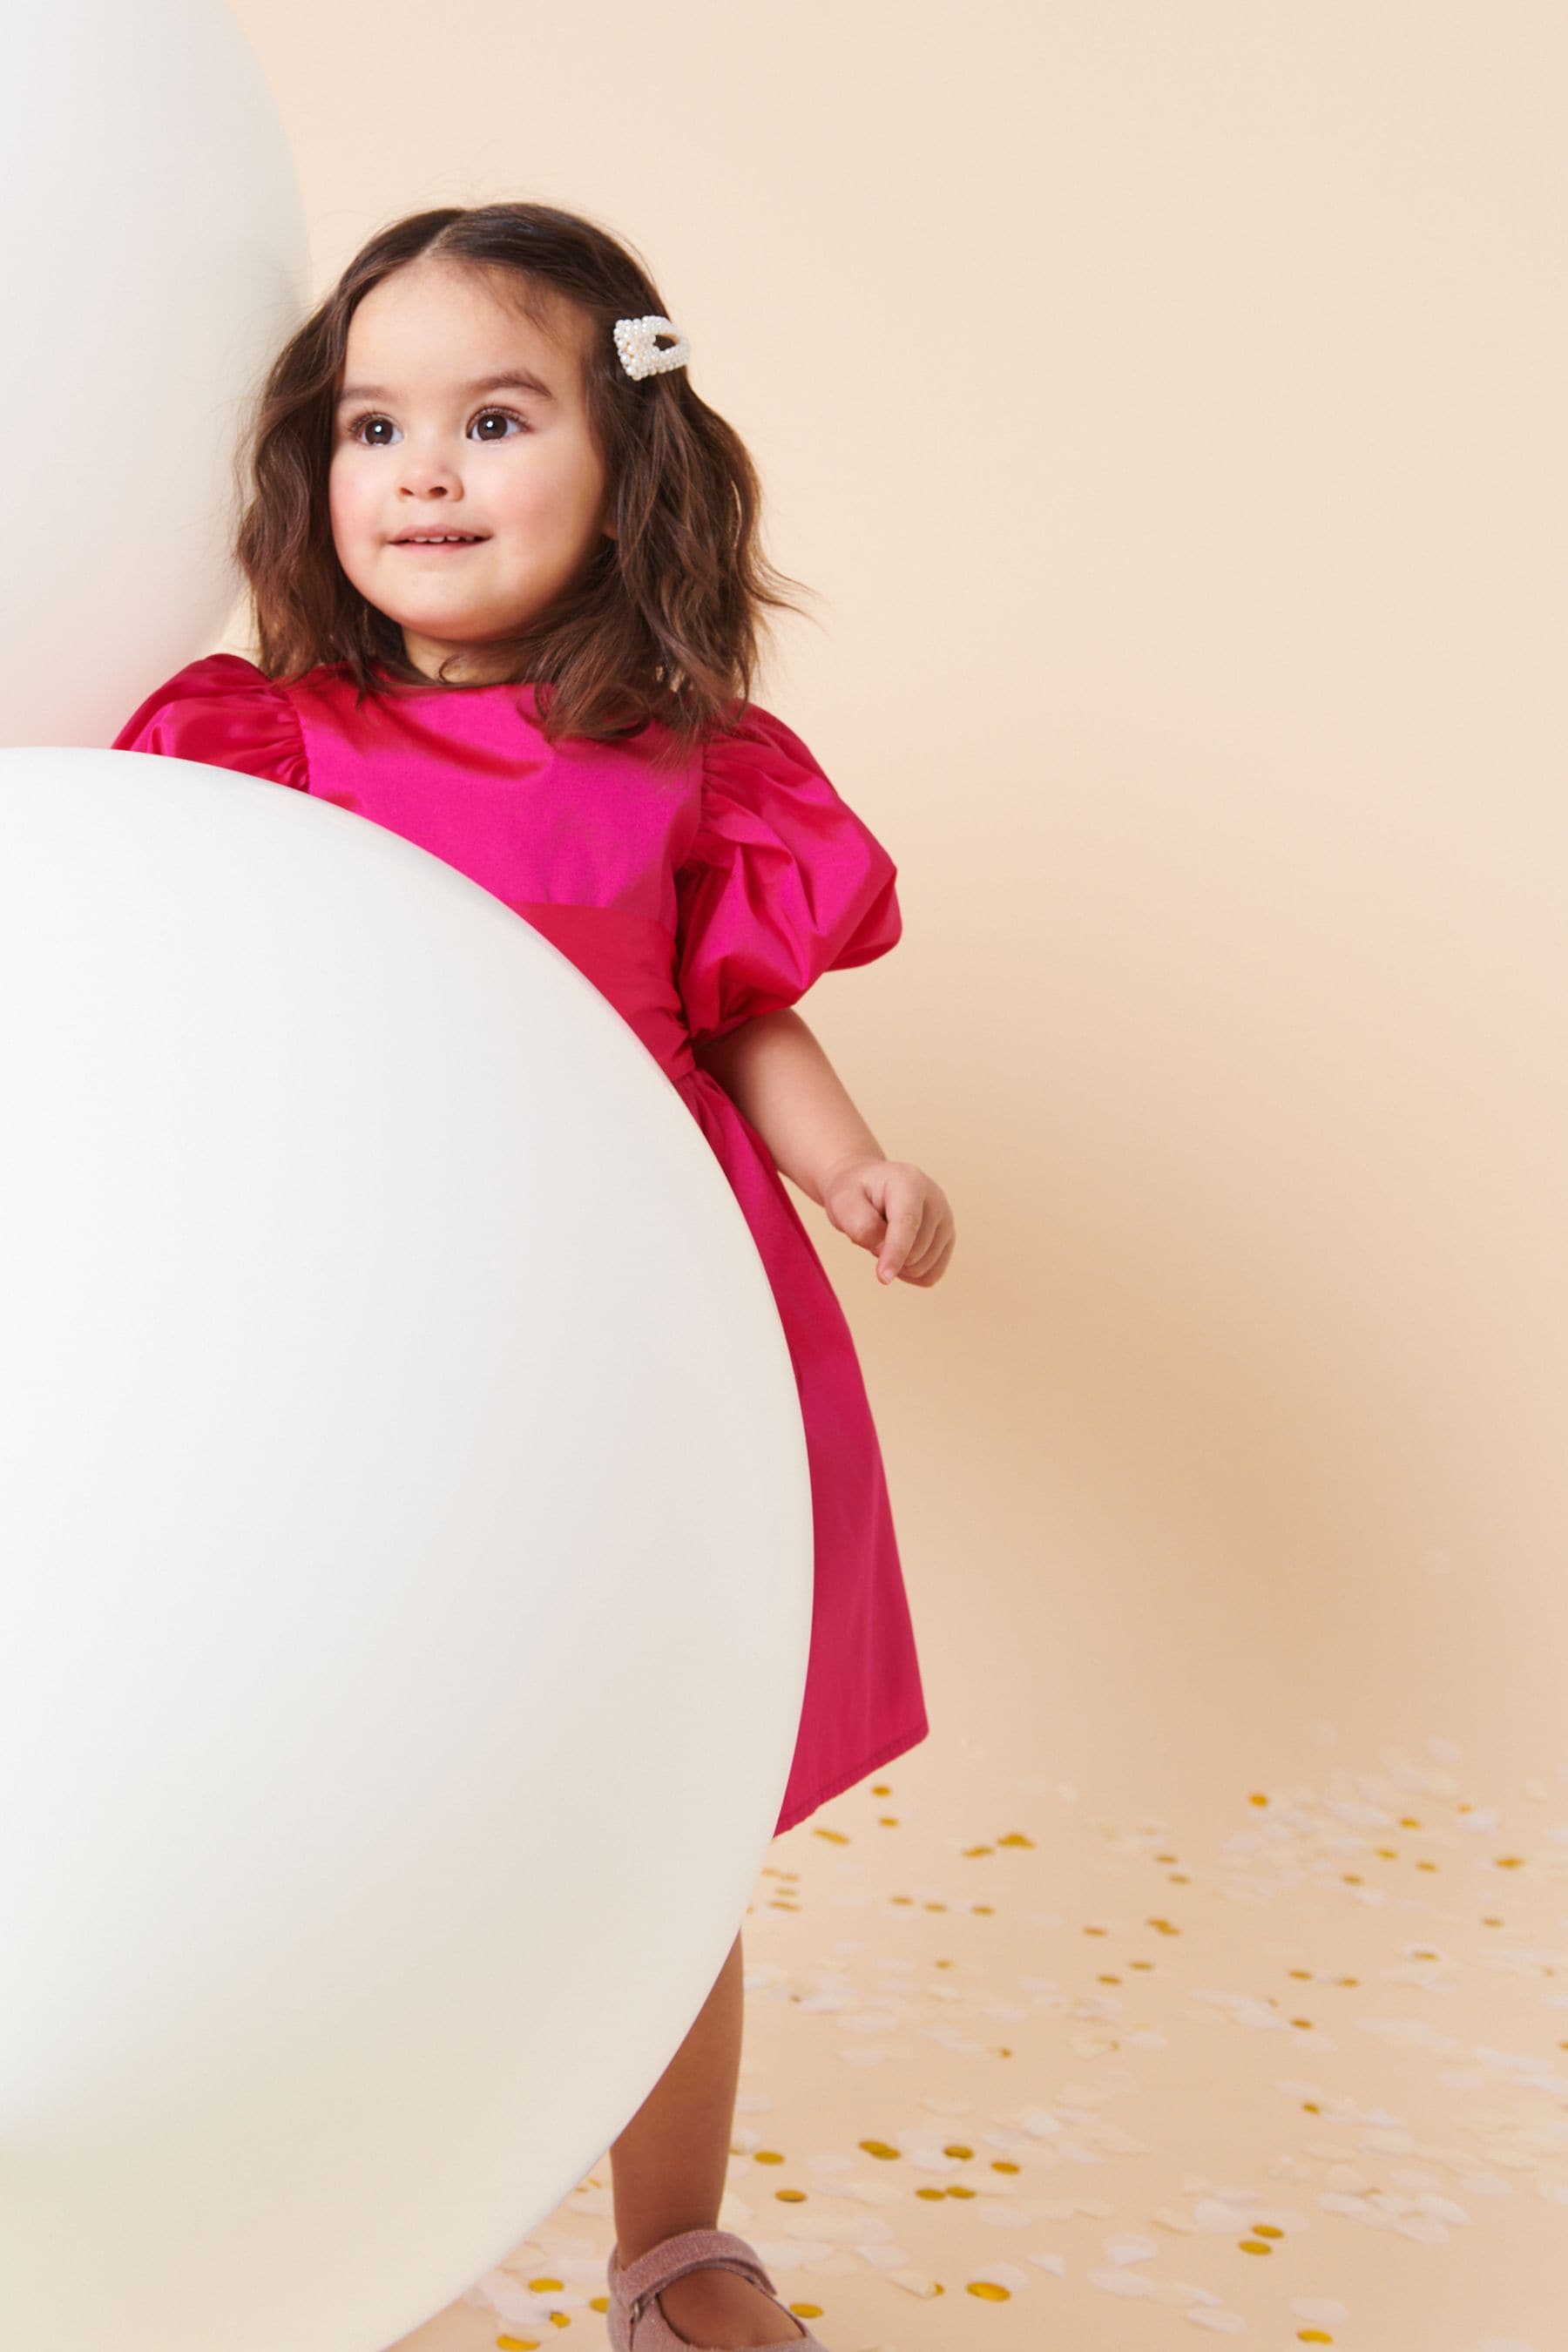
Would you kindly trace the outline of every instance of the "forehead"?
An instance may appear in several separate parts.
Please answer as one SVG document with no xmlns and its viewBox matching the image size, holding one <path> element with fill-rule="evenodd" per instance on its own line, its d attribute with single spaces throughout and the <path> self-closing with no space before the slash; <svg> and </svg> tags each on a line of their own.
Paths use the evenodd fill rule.
<svg viewBox="0 0 1568 2352">
<path fill-rule="evenodd" d="M 503 378 L 532 379 L 543 395 L 567 405 L 581 399 L 583 362 L 590 323 L 577 307 L 548 288 L 538 288 L 502 269 L 444 263 L 407 265 L 379 283 L 361 300 L 349 322 L 339 399 L 359 396 L 431 396 L 498 387 Z"/>
</svg>

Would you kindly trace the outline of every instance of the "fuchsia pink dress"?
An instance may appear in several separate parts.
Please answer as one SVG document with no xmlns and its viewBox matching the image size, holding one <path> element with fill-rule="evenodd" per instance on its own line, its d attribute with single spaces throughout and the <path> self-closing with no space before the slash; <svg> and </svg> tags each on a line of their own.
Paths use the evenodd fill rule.
<svg viewBox="0 0 1568 2352">
<path fill-rule="evenodd" d="M 479 882 L 540 931 L 602 991 L 660 1064 L 717 1155 L 745 1216 L 772 1286 L 798 1385 L 815 1509 L 814 1612 L 801 1720 L 775 1835 L 927 1736 L 927 1717 L 879 1448 L 847 1320 L 764 1141 L 691 1047 L 797 1000 L 822 971 L 868 963 L 900 938 L 895 866 L 785 724 L 753 703 L 731 734 L 713 734 L 685 768 L 652 769 L 658 721 L 613 743 L 575 737 L 551 747 L 539 728 L 532 686 L 404 687 L 359 705 L 345 665 L 324 666 L 285 686 L 234 654 L 195 660 L 147 697 L 112 745 L 237 769 L 333 802 L 403 835 Z"/>
</svg>

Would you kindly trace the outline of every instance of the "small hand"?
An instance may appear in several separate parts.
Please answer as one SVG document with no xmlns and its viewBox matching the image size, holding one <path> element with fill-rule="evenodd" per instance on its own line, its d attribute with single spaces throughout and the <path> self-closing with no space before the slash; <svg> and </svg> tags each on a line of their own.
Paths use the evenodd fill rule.
<svg viewBox="0 0 1568 2352">
<path fill-rule="evenodd" d="M 886 1283 L 897 1277 L 921 1286 L 931 1286 L 943 1273 L 955 1244 L 955 1226 L 950 1205 L 940 1185 L 913 1163 L 864 1157 L 841 1163 L 823 1183 L 822 1204 L 832 1224 L 854 1242 L 878 1255 L 878 1278 Z"/>
</svg>

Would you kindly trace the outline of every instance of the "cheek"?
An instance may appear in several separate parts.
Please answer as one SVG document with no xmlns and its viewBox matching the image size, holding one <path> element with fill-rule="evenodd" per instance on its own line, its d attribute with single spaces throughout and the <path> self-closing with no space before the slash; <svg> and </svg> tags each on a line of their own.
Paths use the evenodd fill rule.
<svg viewBox="0 0 1568 2352">
<path fill-rule="evenodd" d="M 340 539 L 353 535 L 363 523 L 365 505 L 363 488 L 353 467 L 334 460 L 329 468 L 328 497 L 329 515 L 334 536 Z"/>
<path fill-rule="evenodd" d="M 557 513 L 557 496 L 537 469 L 517 467 L 489 493 L 481 493 L 479 501 L 487 505 L 497 521 L 537 539 L 542 530 L 547 530 Z"/>
<path fill-rule="evenodd" d="M 506 478 L 480 489 L 476 499 L 499 522 L 518 532 L 537 548 L 577 535 L 585 497 L 581 467 L 569 463 L 521 465 L 507 471 Z"/>
</svg>

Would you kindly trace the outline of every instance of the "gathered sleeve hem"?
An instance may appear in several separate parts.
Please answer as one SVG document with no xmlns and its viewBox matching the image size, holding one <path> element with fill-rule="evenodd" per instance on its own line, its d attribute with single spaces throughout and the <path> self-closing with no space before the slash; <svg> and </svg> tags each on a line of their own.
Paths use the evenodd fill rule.
<svg viewBox="0 0 1568 2352">
<path fill-rule="evenodd" d="M 302 791 L 310 790 L 306 753 L 300 717 L 285 688 L 244 657 L 223 652 L 194 660 L 152 691 L 126 721 L 110 748 L 140 751 L 235 769 Z"/>
<path fill-rule="evenodd" d="M 894 861 L 861 819 L 847 805 L 801 739 L 774 716 L 752 703 L 733 730 L 712 735 L 703 747 L 700 813 L 695 834 L 676 876 L 678 915 L 677 980 L 694 1044 L 713 1041 L 765 1013 L 788 1008 L 826 971 L 861 965 L 889 951 L 902 933 Z"/>
</svg>

